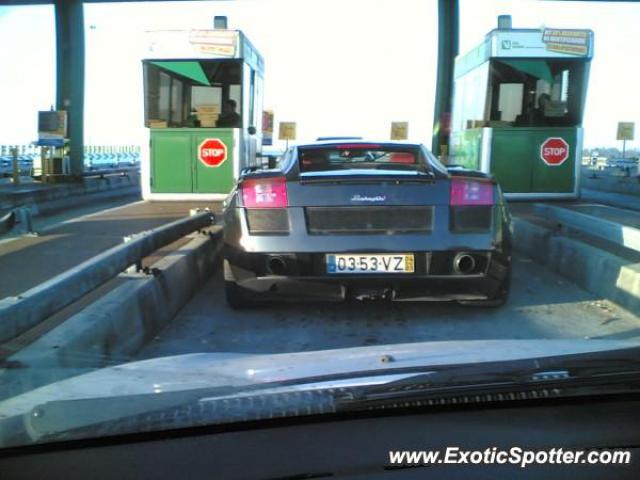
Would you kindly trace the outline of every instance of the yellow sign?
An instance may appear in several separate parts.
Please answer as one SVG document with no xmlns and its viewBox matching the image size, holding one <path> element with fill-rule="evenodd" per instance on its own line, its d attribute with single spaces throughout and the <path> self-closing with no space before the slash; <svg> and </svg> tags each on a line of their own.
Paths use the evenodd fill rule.
<svg viewBox="0 0 640 480">
<path fill-rule="evenodd" d="M 543 41 L 546 45 L 547 50 L 560 53 L 564 53 L 584 56 L 588 54 L 589 36 L 589 31 L 585 30 L 569 30 L 545 29 L 543 32 Z"/>
<path fill-rule="evenodd" d="M 391 122 L 391 140 L 406 140 L 408 137 L 408 122 Z"/>
<path fill-rule="evenodd" d="M 617 130 L 617 140 L 634 140 L 634 134 L 635 122 L 619 122 Z"/>
<path fill-rule="evenodd" d="M 234 57 L 236 50 L 236 35 L 235 31 L 219 30 L 191 30 L 189 33 L 189 42 L 199 51 L 203 53 L 223 56 Z"/>
<path fill-rule="evenodd" d="M 279 122 L 279 140 L 296 140 L 296 122 Z"/>
</svg>

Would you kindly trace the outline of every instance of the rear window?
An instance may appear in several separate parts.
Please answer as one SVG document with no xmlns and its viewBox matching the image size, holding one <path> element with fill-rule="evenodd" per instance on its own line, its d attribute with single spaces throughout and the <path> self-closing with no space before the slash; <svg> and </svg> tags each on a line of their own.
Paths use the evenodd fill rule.
<svg viewBox="0 0 640 480">
<path fill-rule="evenodd" d="M 307 147 L 299 148 L 299 164 L 301 172 L 312 172 L 357 169 L 380 170 L 425 170 L 424 163 L 420 159 L 419 149 L 412 147 L 401 147 L 378 145 L 370 145 L 355 144 L 351 145 L 337 145 L 318 147 Z"/>
</svg>

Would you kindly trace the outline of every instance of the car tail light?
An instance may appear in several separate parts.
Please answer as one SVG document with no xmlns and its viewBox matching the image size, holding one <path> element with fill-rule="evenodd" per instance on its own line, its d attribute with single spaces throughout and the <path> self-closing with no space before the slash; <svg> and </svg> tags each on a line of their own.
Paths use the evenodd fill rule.
<svg viewBox="0 0 640 480">
<path fill-rule="evenodd" d="M 271 178 L 256 178 L 244 180 L 242 184 L 242 193 L 243 203 L 246 208 L 284 208 L 288 206 L 288 202 L 286 180 L 284 177 L 275 177 Z"/>
<path fill-rule="evenodd" d="M 406 152 L 394 152 L 389 155 L 389 163 L 414 164 L 415 162 L 415 157 L 412 153 Z"/>
<path fill-rule="evenodd" d="M 466 178 L 458 178 L 454 177 L 451 181 L 450 204 L 454 206 L 461 205 L 494 205 L 494 188 L 492 183 L 488 181 L 478 180 Z"/>
</svg>

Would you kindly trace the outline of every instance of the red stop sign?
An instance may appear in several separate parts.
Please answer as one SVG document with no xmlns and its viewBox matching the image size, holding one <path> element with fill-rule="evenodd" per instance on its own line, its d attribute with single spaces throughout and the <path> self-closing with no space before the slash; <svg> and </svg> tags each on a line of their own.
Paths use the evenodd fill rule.
<svg viewBox="0 0 640 480">
<path fill-rule="evenodd" d="M 540 151 L 540 157 L 547 165 L 554 166 L 558 166 L 565 162 L 569 156 L 569 145 L 563 138 L 557 137 L 549 137 L 541 144 Z"/>
<path fill-rule="evenodd" d="M 198 146 L 198 159 L 204 164 L 209 167 L 219 167 L 227 158 L 227 147 L 219 138 L 207 138 Z"/>
</svg>

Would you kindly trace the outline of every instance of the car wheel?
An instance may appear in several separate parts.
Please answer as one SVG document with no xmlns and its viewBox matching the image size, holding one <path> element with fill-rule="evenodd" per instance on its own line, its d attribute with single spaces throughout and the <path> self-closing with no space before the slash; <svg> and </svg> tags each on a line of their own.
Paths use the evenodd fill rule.
<svg viewBox="0 0 640 480">
<path fill-rule="evenodd" d="M 237 310 L 268 305 L 268 302 L 260 299 L 258 294 L 252 292 L 241 286 L 236 282 L 230 266 L 226 258 L 223 263 L 225 296 L 228 306 L 233 309 Z"/>
<path fill-rule="evenodd" d="M 231 281 L 225 281 L 225 296 L 227 304 L 233 309 L 241 309 L 249 307 L 253 304 L 246 291 L 235 282 Z"/>
<path fill-rule="evenodd" d="M 484 300 L 467 300 L 457 302 L 462 305 L 470 307 L 497 308 L 503 306 L 507 301 L 509 296 L 511 285 L 511 269 L 501 284 L 497 294 L 492 298 Z"/>
</svg>

